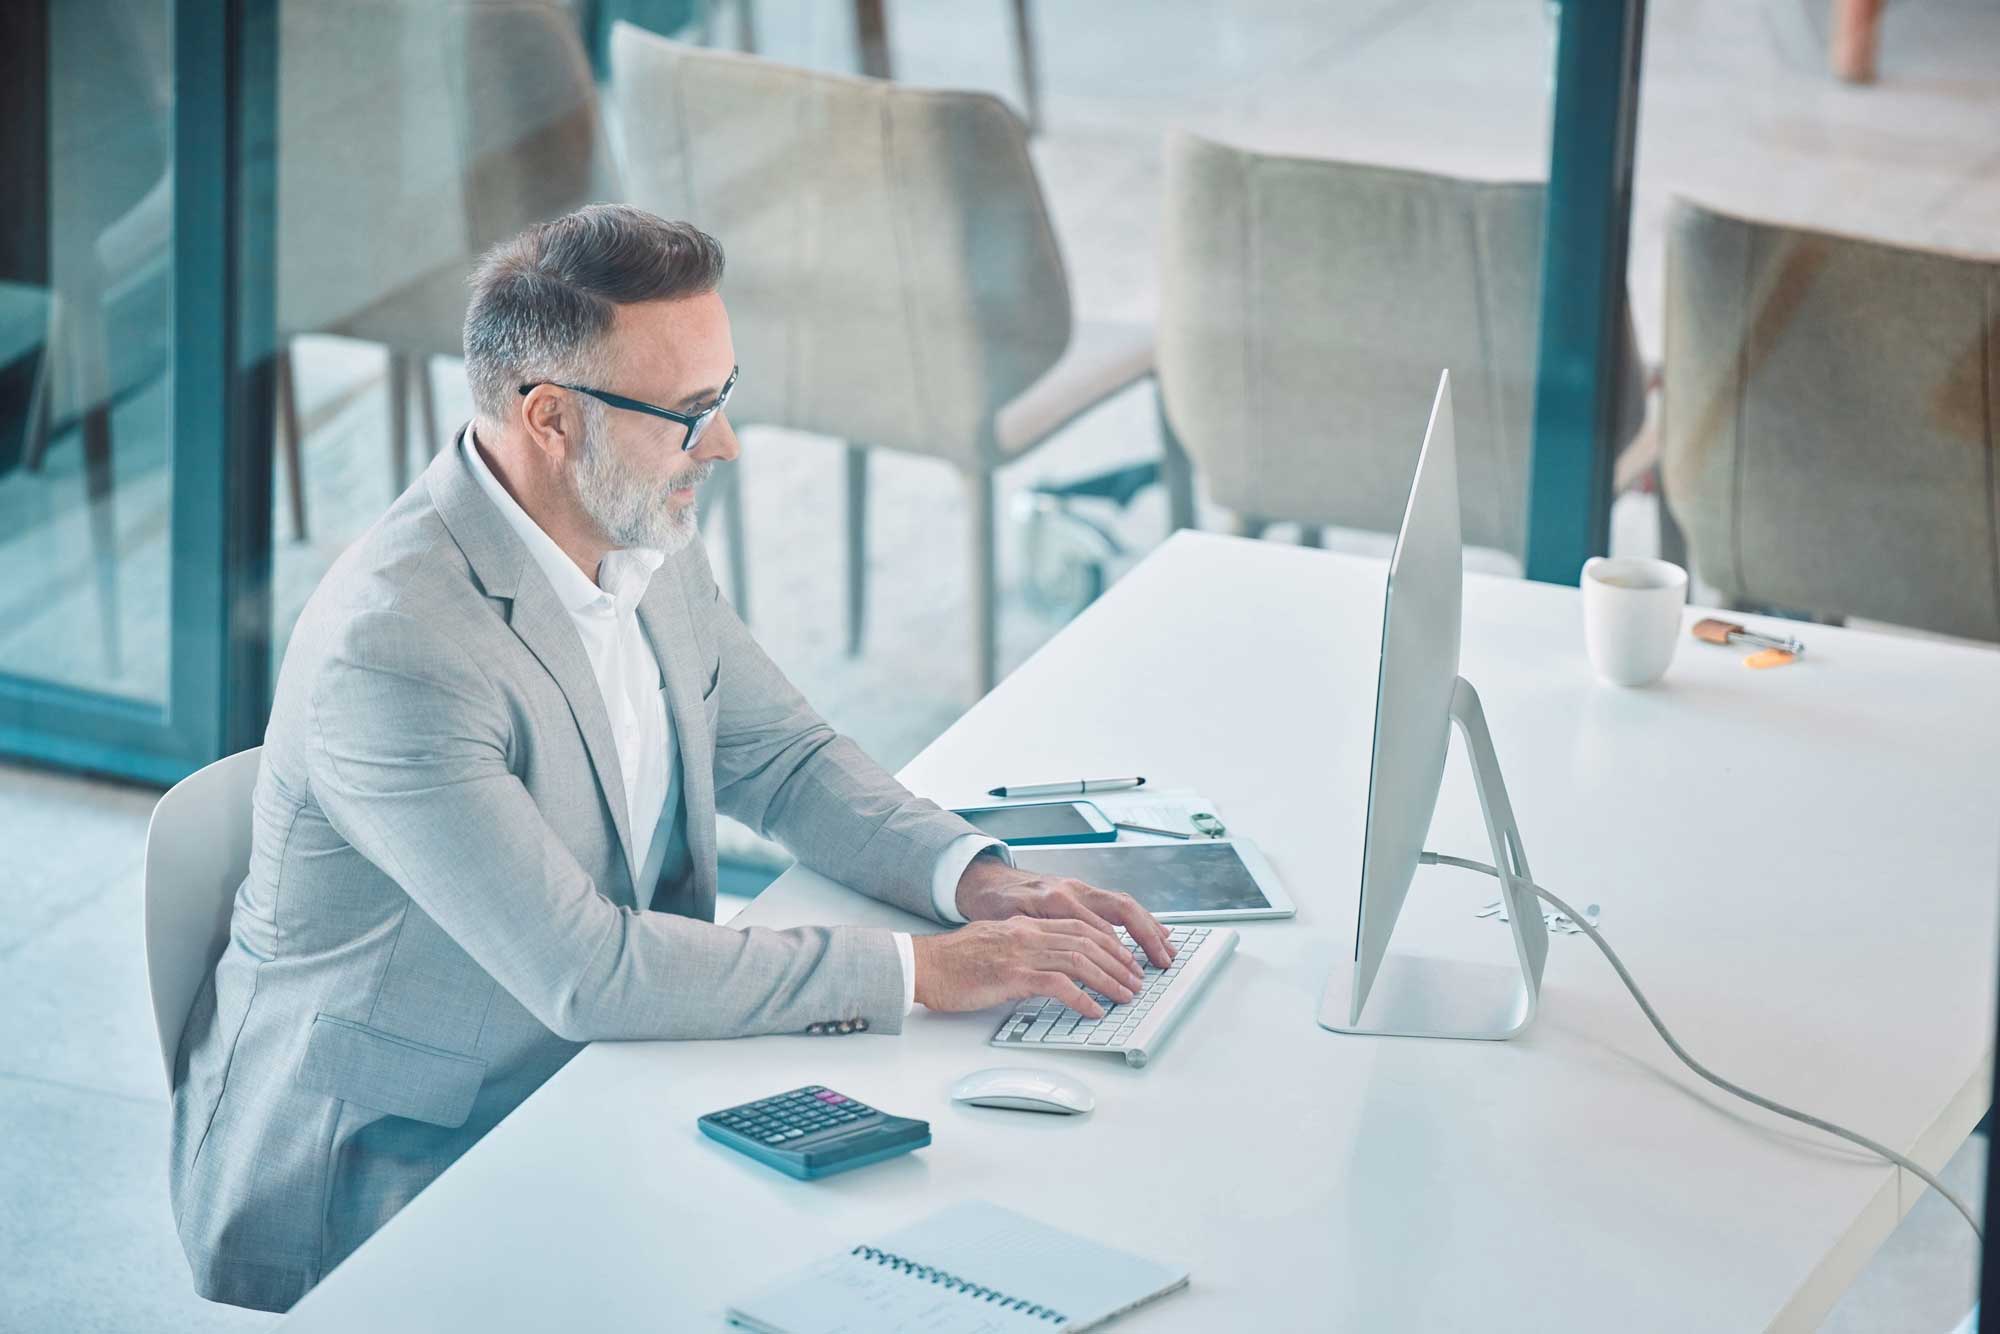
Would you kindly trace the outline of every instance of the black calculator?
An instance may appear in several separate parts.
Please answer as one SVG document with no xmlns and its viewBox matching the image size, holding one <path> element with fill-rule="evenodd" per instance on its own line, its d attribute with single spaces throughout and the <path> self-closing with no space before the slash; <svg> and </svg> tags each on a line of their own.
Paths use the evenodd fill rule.
<svg viewBox="0 0 2000 1334">
<path fill-rule="evenodd" d="M 930 1125 L 925 1121 L 889 1115 L 823 1086 L 811 1085 L 699 1117 L 698 1125 L 703 1134 L 800 1180 L 816 1179 L 884 1159 L 931 1144 Z"/>
</svg>

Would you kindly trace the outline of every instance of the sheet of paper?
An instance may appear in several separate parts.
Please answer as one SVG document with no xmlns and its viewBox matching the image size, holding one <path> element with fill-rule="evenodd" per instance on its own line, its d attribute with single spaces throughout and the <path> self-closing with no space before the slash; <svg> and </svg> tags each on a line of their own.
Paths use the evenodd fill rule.
<svg viewBox="0 0 2000 1334">
<path fill-rule="evenodd" d="M 1204 837 L 1188 817 L 1196 813 L 1212 814 L 1227 824 L 1226 818 L 1206 796 L 1191 788 L 1142 788 L 1129 791 L 1091 794 L 1085 799 L 1094 802 L 1113 823 L 1133 823 Z M 1119 842 L 1173 842 L 1177 840 L 1119 830 Z"/>
</svg>

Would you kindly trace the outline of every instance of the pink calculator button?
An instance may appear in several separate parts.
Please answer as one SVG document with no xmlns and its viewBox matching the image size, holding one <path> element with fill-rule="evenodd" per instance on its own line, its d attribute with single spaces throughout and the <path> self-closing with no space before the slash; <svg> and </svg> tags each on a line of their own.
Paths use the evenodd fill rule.
<svg viewBox="0 0 2000 1334">
<path fill-rule="evenodd" d="M 827 1090 L 814 1095 L 818 1100 L 830 1104 L 841 1104 L 849 1101 L 843 1095 Z"/>
</svg>

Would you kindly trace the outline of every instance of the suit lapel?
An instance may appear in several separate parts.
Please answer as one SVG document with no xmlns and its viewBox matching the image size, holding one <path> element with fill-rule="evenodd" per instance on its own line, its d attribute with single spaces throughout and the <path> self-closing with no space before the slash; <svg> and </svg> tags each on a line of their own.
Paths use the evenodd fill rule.
<svg viewBox="0 0 2000 1334">
<path fill-rule="evenodd" d="M 508 601 L 508 625 L 545 668 L 561 690 L 585 744 L 601 798 L 609 812 L 619 843 L 612 885 L 602 887 L 615 899 L 621 887 L 628 903 L 639 905 L 630 867 L 633 841 L 623 779 L 601 690 L 573 625 L 548 583 L 472 475 L 462 453 L 464 429 L 452 449 L 439 454 L 424 478 L 439 511 L 487 595 Z"/>
<path fill-rule="evenodd" d="M 570 618 L 538 570 L 523 578 L 509 614 L 509 625 L 559 685 L 586 745 L 601 794 L 610 811 L 620 846 L 619 864 L 628 898 L 638 907 L 638 898 L 630 870 L 634 844 L 625 786 L 601 689 Z"/>
<path fill-rule="evenodd" d="M 712 920 L 717 879 L 715 837 L 714 740 L 703 703 L 703 691 L 708 684 L 694 634 L 694 622 L 682 582 L 681 569 L 685 554 L 673 556 L 657 571 L 639 605 L 639 619 L 659 662 L 666 685 L 681 762 L 686 837 L 692 870 L 694 915 Z"/>
</svg>

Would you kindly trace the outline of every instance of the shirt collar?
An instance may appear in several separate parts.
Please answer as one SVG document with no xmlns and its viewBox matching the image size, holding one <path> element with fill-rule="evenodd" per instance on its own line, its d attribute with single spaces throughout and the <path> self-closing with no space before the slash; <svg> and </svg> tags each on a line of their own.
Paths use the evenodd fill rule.
<svg viewBox="0 0 2000 1334">
<path fill-rule="evenodd" d="M 647 547 L 620 548 L 608 553 L 600 564 L 597 582 L 593 582 L 516 501 L 492 473 L 474 439 L 474 431 L 465 430 L 463 448 L 477 484 L 519 538 L 567 611 L 574 614 L 590 611 L 633 611 L 665 557 L 663 551 Z"/>
</svg>

